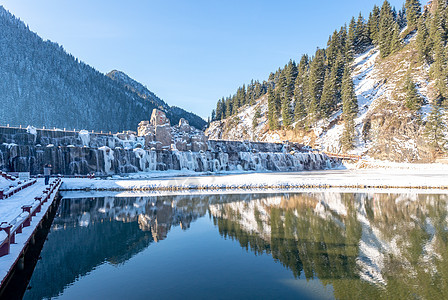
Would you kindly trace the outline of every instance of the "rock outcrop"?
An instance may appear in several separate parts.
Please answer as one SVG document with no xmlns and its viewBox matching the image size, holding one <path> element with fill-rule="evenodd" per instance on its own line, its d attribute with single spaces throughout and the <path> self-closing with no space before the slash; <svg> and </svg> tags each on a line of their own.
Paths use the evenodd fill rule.
<svg viewBox="0 0 448 300">
<path fill-rule="evenodd" d="M 141 121 L 137 132 L 128 131 L 114 134 L 106 134 L 90 133 L 85 130 L 78 132 L 0 127 L 0 170 L 18 172 L 22 171 L 34 174 L 42 174 L 44 164 L 51 163 L 55 174 L 71 175 L 95 173 L 101 175 L 170 170 L 187 170 L 199 172 L 215 172 L 236 170 L 279 171 L 294 171 L 330 168 L 339 163 L 322 154 L 302 151 L 300 145 L 287 143 L 264 143 L 228 141 L 209 141 L 201 131 L 189 125 L 186 120 L 181 119 L 178 125 L 171 126 L 162 112 L 153 114 L 151 121 Z"/>
</svg>

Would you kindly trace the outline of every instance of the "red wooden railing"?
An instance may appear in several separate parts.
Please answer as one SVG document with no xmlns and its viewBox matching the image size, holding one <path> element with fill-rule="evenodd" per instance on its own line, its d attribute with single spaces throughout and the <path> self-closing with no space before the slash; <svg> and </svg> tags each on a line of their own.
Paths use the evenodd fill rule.
<svg viewBox="0 0 448 300">
<path fill-rule="evenodd" d="M 20 182 L 19 181 L 19 185 L 5 192 L 2 190 L 0 190 L 0 200 L 9 198 L 10 197 L 16 193 L 26 188 L 31 186 L 36 183 L 36 180 L 34 179 L 23 184 Z"/>
<path fill-rule="evenodd" d="M 0 176 L 8 180 L 15 181 L 16 179 L 15 177 L 8 174 L 6 172 L 0 171 Z"/>
<path fill-rule="evenodd" d="M 50 199 L 52 194 L 57 191 L 63 181 L 59 178 L 54 181 L 44 190 L 42 194 L 34 198 L 34 202 L 30 205 L 26 205 L 22 206 L 22 213 L 10 222 L 0 222 L 0 232 L 3 231 L 6 233 L 6 237 L 0 244 L 0 257 L 6 255 L 10 253 L 10 245 L 15 243 L 15 238 L 16 234 L 22 233 L 23 228 L 30 226 L 32 219 L 37 213 L 41 212 L 42 206 Z"/>
<path fill-rule="evenodd" d="M 359 155 L 346 154 L 340 153 L 335 153 L 327 152 L 323 151 L 322 153 L 326 154 L 327 156 L 337 158 L 351 160 L 360 160 L 363 158 Z"/>
</svg>

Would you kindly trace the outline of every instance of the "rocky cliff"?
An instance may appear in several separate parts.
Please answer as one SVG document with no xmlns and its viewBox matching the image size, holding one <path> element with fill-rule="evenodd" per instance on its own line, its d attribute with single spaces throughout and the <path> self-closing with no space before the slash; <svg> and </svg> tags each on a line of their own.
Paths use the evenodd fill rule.
<svg viewBox="0 0 448 300">
<path fill-rule="evenodd" d="M 171 170 L 187 170 L 199 172 L 216 172 L 237 170 L 278 171 L 295 171 L 331 168 L 340 163 L 320 153 L 307 152 L 298 145 L 286 143 L 268 143 L 208 141 L 203 132 L 189 126 L 187 120 L 181 120 L 179 125 L 171 126 L 164 113 L 155 109 L 151 121 L 142 121 L 137 132 L 125 132 L 113 134 L 95 133 L 84 131 L 79 132 L 37 129 L 30 127 L 25 129 L 17 128 L 0 127 L 0 170 L 17 172 L 31 172 L 31 174 L 41 174 L 44 163 L 52 163 L 54 174 L 75 175 L 85 175 L 93 172 L 98 175 Z"/>
</svg>

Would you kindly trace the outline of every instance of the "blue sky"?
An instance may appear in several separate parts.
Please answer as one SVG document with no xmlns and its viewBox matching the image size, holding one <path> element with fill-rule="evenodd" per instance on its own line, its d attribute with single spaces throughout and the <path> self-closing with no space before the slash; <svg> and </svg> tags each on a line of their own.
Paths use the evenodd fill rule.
<svg viewBox="0 0 448 300">
<path fill-rule="evenodd" d="M 169 104 L 179 106 L 207 118 L 219 98 L 233 94 L 239 86 L 253 79 L 262 81 L 268 78 L 269 73 L 281 67 L 291 59 L 298 61 L 303 53 L 313 54 L 317 47 L 325 47 L 329 35 L 361 11 L 366 18 L 374 4 L 381 6 L 382 0 L 360 0 L 262 1 L 228 0 L 224 1 L 202 0 L 147 1 L 139 0 L 116 1 L 112 0 L 75 0 L 0 0 L 0 4 L 29 25 L 30 29 L 44 38 L 61 44 L 67 51 L 103 73 L 116 69 L 122 71 L 143 84 Z M 391 4 L 398 10 L 402 7 L 404 0 L 390 0 Z"/>
</svg>

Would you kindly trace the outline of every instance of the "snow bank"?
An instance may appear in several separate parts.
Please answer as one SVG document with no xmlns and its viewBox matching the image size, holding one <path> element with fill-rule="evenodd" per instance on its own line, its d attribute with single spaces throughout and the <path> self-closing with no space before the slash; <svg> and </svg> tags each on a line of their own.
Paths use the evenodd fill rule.
<svg viewBox="0 0 448 300">
<path fill-rule="evenodd" d="M 149 180 L 137 180 L 126 178 L 112 178 L 108 180 L 72 179 L 64 179 L 62 190 L 109 190 L 114 191 L 137 190 L 145 191 L 164 190 L 203 190 L 208 189 L 212 190 L 247 189 L 285 189 L 318 188 L 324 189 L 333 188 L 368 189 L 398 189 L 410 191 L 420 189 L 436 189 L 441 193 L 448 193 L 448 183 L 446 179 L 446 170 L 422 170 L 418 172 L 403 169 L 385 170 L 342 170 L 308 171 L 284 173 L 256 173 L 232 174 L 220 176 L 169 177 Z"/>
</svg>

